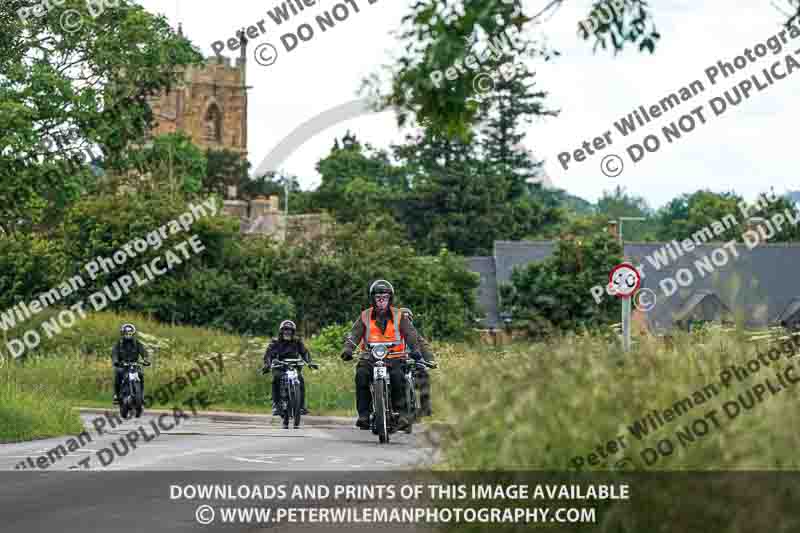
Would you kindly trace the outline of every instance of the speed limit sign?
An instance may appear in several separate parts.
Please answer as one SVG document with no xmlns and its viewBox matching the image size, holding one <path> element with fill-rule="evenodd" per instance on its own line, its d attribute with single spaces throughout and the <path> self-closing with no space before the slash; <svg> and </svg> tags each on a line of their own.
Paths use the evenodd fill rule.
<svg viewBox="0 0 800 533">
<path fill-rule="evenodd" d="M 610 274 L 608 293 L 623 298 L 630 298 L 639 288 L 641 284 L 641 276 L 635 267 L 629 263 L 622 263 L 613 268 Z"/>
</svg>

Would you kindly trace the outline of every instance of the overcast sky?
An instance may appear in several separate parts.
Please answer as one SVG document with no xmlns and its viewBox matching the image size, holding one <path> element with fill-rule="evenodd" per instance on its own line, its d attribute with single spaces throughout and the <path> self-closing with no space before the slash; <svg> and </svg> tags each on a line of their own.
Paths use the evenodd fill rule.
<svg viewBox="0 0 800 533">
<path fill-rule="evenodd" d="M 740 7 L 745 3 L 725 0 L 665 0 L 651 3 L 662 39 L 653 56 L 632 49 L 616 56 L 602 50 L 594 54 L 590 43 L 578 39 L 577 23 L 588 14 L 591 0 L 568 0 L 539 30 L 562 55 L 550 64 L 536 66 L 539 88 L 549 91 L 548 106 L 562 110 L 560 117 L 538 120 L 528 129 L 525 144 L 541 160 L 554 185 L 594 202 L 605 190 L 620 185 L 645 198 L 652 207 L 659 207 L 679 194 L 707 187 L 718 192 L 732 189 L 749 199 L 772 185 L 777 192 L 800 189 L 797 173 L 796 119 L 800 114 L 800 71 L 777 82 L 716 118 L 710 111 L 707 100 L 780 60 L 785 73 L 784 57 L 800 48 L 800 38 L 791 41 L 777 57 L 770 54 L 712 86 L 703 71 L 721 60 L 729 61 L 781 30 L 782 15 L 766 2 L 748 2 L 758 6 Z M 267 154 L 300 124 L 327 110 L 357 98 L 361 80 L 388 62 L 400 48 L 391 32 L 399 28 L 401 18 L 409 11 L 407 0 L 353 0 L 361 10 L 323 33 L 314 24 L 315 16 L 339 4 L 339 0 L 321 0 L 278 27 L 266 13 L 283 2 L 242 0 L 139 0 L 146 9 L 163 14 L 175 25 L 182 20 L 185 34 L 208 56 L 212 56 L 212 42 L 232 37 L 239 28 L 264 21 L 265 33 L 250 41 L 248 81 L 250 85 L 249 132 L 250 161 L 256 169 Z M 284 164 L 282 170 L 298 176 L 304 189 L 319 184 L 315 163 L 329 152 L 333 139 L 350 129 L 362 140 L 382 148 L 402 140 L 405 132 L 398 130 L 392 111 L 348 120 L 320 133 L 300 146 Z M 613 123 L 640 105 L 647 107 L 696 80 L 701 80 L 706 90 L 635 133 L 623 138 Z M 633 165 L 624 149 L 673 121 L 702 104 L 707 122 L 670 145 L 663 141 L 661 149 Z M 558 153 L 572 151 L 610 129 L 612 145 L 565 171 L 558 161 Z M 286 53 L 280 37 L 303 23 L 311 23 L 317 31 L 313 38 Z M 278 48 L 278 59 L 268 68 L 254 63 L 252 51 L 266 41 Z M 621 156 L 626 168 L 615 178 L 606 177 L 599 168 L 602 158 L 613 153 Z M 531 15 L 547 3 L 543 0 L 526 0 L 526 9 Z M 222 54 L 234 58 L 240 52 L 225 50 Z"/>
</svg>

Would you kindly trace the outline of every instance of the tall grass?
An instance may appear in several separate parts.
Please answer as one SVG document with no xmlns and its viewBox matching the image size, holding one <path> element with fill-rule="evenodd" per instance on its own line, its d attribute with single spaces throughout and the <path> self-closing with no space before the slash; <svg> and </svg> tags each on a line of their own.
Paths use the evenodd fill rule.
<svg viewBox="0 0 800 533">
<path fill-rule="evenodd" d="M 597 335 L 565 336 L 545 344 L 513 346 L 502 350 L 487 350 L 479 357 L 463 357 L 460 364 L 451 366 L 444 393 L 443 417 L 460 421 L 444 434 L 445 469 L 574 470 L 576 456 L 583 456 L 582 470 L 793 469 L 800 468 L 798 424 L 798 387 L 791 386 L 774 395 L 768 393 L 751 409 L 744 409 L 730 420 L 722 406 L 768 378 L 776 384 L 776 368 L 798 363 L 799 358 L 781 359 L 727 388 L 721 386 L 717 395 L 637 440 L 628 427 L 654 409 L 662 411 L 710 384 L 719 385 L 721 372 L 734 363 L 741 366 L 754 357 L 756 346 L 744 333 L 709 330 L 691 334 L 677 333 L 668 344 L 656 339 L 642 339 L 630 353 L 622 353 L 617 344 Z M 644 460 L 641 451 L 669 437 L 675 451 L 654 461 Z M 610 455 L 606 465 L 598 454 L 589 465 L 589 454 L 622 435 L 627 448 Z M 702 422 L 690 439 L 679 440 L 676 433 L 715 410 L 719 429 L 706 417 L 709 430 L 704 433 Z M 800 367 L 793 373 L 800 378 Z M 763 339 L 759 348 L 766 349 Z"/>
<path fill-rule="evenodd" d="M 4 365 L 0 372 L 1 379 L 0 384 L 0 443 L 25 441 L 81 432 L 82 426 L 79 417 L 72 408 L 73 404 L 51 394 L 45 386 L 33 387 L 23 390 L 13 378 L 8 366 Z"/>
</svg>

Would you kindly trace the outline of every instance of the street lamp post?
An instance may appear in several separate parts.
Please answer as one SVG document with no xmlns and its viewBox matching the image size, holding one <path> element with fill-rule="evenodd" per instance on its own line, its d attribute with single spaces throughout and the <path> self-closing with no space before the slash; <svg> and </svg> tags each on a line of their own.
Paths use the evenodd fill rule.
<svg viewBox="0 0 800 533">
<path fill-rule="evenodd" d="M 619 237 L 620 245 L 624 244 L 623 243 L 622 234 L 622 223 L 624 220 L 633 221 L 643 221 L 648 220 L 644 217 L 619 217 L 618 221 L 619 233 Z"/>
</svg>

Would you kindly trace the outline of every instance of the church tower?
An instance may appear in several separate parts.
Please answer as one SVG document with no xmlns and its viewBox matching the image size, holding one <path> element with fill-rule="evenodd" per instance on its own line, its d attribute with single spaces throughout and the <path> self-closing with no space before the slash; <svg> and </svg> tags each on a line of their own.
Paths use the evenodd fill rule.
<svg viewBox="0 0 800 533">
<path fill-rule="evenodd" d="M 202 149 L 227 150 L 239 153 L 243 158 L 247 159 L 247 100 L 246 61 L 247 38 L 241 34 L 241 53 L 232 66 L 230 58 L 219 56 L 207 58 L 202 66 L 186 66 L 179 70 L 178 83 L 171 92 L 164 91 L 149 102 L 154 115 L 155 125 L 150 134 L 154 136 L 182 131 L 190 137 L 193 143 Z M 179 26 L 179 35 L 183 35 L 182 27 Z"/>
</svg>

